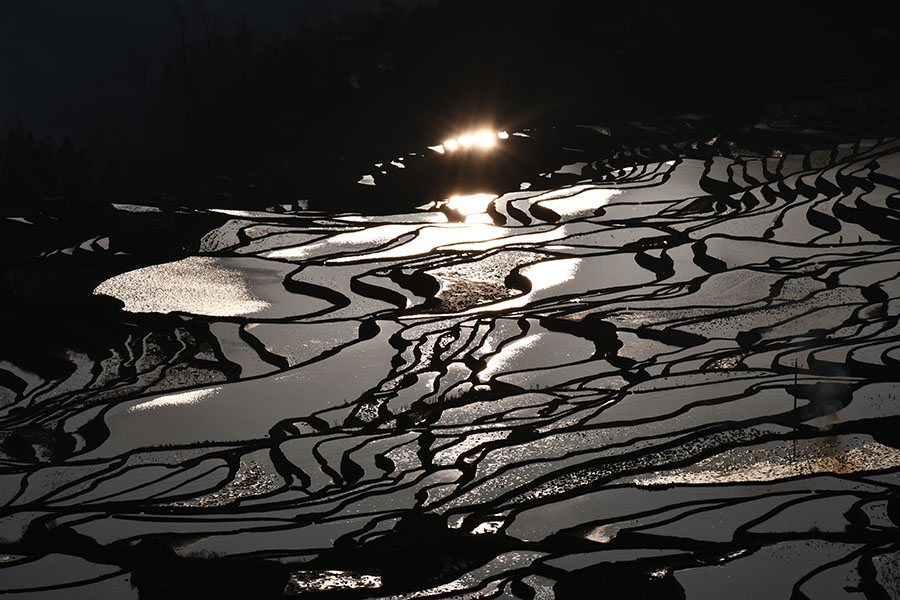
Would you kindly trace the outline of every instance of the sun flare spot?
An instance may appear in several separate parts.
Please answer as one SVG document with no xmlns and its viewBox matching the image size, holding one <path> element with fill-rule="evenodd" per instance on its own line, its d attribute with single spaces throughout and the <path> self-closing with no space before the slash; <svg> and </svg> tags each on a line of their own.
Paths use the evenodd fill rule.
<svg viewBox="0 0 900 600">
<path fill-rule="evenodd" d="M 479 131 L 472 136 L 473 141 L 476 145 L 481 147 L 488 148 L 494 145 L 496 140 L 495 134 L 489 131 Z"/>
<path fill-rule="evenodd" d="M 497 132 L 487 129 L 484 129 L 473 132 L 463 134 L 457 137 L 446 140 L 439 146 L 429 147 L 439 153 L 454 152 L 458 150 L 477 149 L 489 149 L 495 146 L 498 140 L 507 140 L 510 136 L 508 132 L 504 131 Z"/>
</svg>

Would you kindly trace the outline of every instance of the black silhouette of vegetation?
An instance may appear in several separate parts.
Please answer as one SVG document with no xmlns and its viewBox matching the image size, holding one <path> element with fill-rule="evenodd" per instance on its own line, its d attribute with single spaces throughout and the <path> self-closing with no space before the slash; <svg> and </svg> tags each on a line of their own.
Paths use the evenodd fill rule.
<svg viewBox="0 0 900 600">
<path fill-rule="evenodd" d="M 887 27 L 899 21 L 897 7 L 817 8 L 766 5 L 736 15 L 727 3 L 674 4 L 639 3 L 440 0 L 404 6 L 385 1 L 377 14 L 354 12 L 333 19 L 325 12 L 307 11 L 290 32 L 270 36 L 255 29 L 252 14 L 226 23 L 210 3 L 171 0 L 167 47 L 157 57 L 124 48 L 110 49 L 133 88 L 130 105 L 122 107 L 128 143 L 104 144 L 97 140 L 54 141 L 32 132 L 19 119 L 7 124 L 0 192 L 4 213 L 52 196 L 74 200 L 132 198 L 151 203 L 260 205 L 326 196 L 360 208 L 355 181 L 374 156 L 421 146 L 468 125 L 491 121 L 504 125 L 643 119 L 653 115 L 695 111 L 728 114 L 761 105 L 882 90 L 897 84 L 897 73 L 887 60 L 896 34 Z M 840 39 L 840 48 L 824 51 L 821 40 Z"/>
<path fill-rule="evenodd" d="M 15 114 L 10 118 L 3 150 L 0 156 L 0 188 L 9 197 L 29 201 L 47 198 L 62 197 L 78 201 L 86 200 L 93 179 L 91 164 L 84 149 L 76 149 L 71 140 L 66 136 L 59 144 L 49 136 L 37 141 L 33 132 L 27 129 L 19 115 Z"/>
</svg>

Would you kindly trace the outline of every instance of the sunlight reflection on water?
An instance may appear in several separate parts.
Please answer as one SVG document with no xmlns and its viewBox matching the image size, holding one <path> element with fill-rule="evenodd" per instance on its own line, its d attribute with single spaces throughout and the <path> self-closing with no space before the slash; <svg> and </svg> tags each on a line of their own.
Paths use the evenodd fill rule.
<svg viewBox="0 0 900 600">
<path fill-rule="evenodd" d="M 580 185 L 551 191 L 535 197 L 532 200 L 562 216 L 574 216 L 580 213 L 591 212 L 605 205 L 614 197 L 621 193 L 621 190 L 600 188 L 587 185 Z"/>
<path fill-rule="evenodd" d="M 485 367 L 478 375 L 480 380 L 485 381 L 489 379 L 513 361 L 514 357 L 527 348 L 535 345 L 541 338 L 543 334 L 533 334 L 526 337 L 519 339 L 507 344 L 496 354 L 489 359 Z"/>
<path fill-rule="evenodd" d="M 410 224 L 396 224 L 380 225 L 359 230 L 346 232 L 337 234 L 323 241 L 307 245 L 290 247 L 272 251 L 262 254 L 265 258 L 289 260 L 306 258 L 317 250 L 333 246 L 345 251 L 347 246 L 360 245 L 364 246 L 382 244 L 409 233 L 417 231 L 422 225 L 415 223 Z"/>
<path fill-rule="evenodd" d="M 348 571 L 329 570 L 327 571 L 296 571 L 292 573 L 290 579 L 285 588 L 284 594 L 288 596 L 299 595 L 306 593 L 340 590 L 372 589 L 381 587 L 382 580 L 380 575 L 373 573 L 356 573 Z"/>
<path fill-rule="evenodd" d="M 477 194 L 454 196 L 447 199 L 445 203 L 448 207 L 465 215 L 470 215 L 485 212 L 491 201 L 497 198 L 495 194 L 482 193 Z"/>
<path fill-rule="evenodd" d="M 493 224 L 493 220 L 487 213 L 488 207 L 498 196 L 488 193 L 477 193 L 466 195 L 455 195 L 443 200 L 431 202 L 418 208 L 422 210 L 437 211 L 447 209 L 464 218 L 466 223 L 474 223 Z M 448 214 L 448 219 L 452 220 Z"/>
<path fill-rule="evenodd" d="M 427 226 L 415 225 L 418 230 L 415 238 L 398 246 L 381 251 L 360 256 L 348 256 L 336 258 L 329 262 L 338 263 L 378 260 L 408 257 L 424 254 L 432 251 L 439 247 L 462 242 L 492 240 L 498 238 L 503 232 L 492 225 L 482 224 L 468 224 L 451 223 L 433 226 Z"/>
<path fill-rule="evenodd" d="M 215 387 L 213 388 L 201 389 L 164 395 L 154 399 L 137 404 L 128 409 L 129 412 L 140 411 L 168 406 L 191 404 L 197 403 L 204 399 L 214 395 L 222 388 Z"/>
<path fill-rule="evenodd" d="M 636 477 L 631 481 L 638 486 L 715 484 L 773 481 L 786 478 L 824 473 L 850 474 L 864 471 L 895 468 L 900 466 L 900 450 L 879 443 L 864 435 L 851 434 L 829 439 L 829 443 L 822 444 L 822 440 L 777 441 L 747 449 L 736 448 L 700 461 L 689 467 Z"/>
<path fill-rule="evenodd" d="M 238 265 L 231 267 L 226 259 L 194 256 L 178 261 L 151 266 L 124 273 L 108 279 L 95 288 L 93 294 L 111 296 L 123 301 L 125 311 L 166 313 L 179 311 L 214 316 L 236 316 L 257 313 L 269 307 L 270 303 L 255 296 L 251 291 Z"/>
<path fill-rule="evenodd" d="M 469 310 L 462 314 L 477 312 L 483 310 L 500 311 L 519 308 L 528 304 L 542 291 L 558 286 L 574 278 L 581 262 L 581 258 L 573 258 L 543 261 L 522 268 L 519 273 L 531 282 L 532 290 L 526 294 L 490 305 Z"/>
<path fill-rule="evenodd" d="M 525 266 L 518 272 L 531 283 L 531 291 L 527 293 L 502 301 L 481 305 L 452 314 L 467 315 L 482 312 L 496 312 L 523 307 L 540 295 L 543 295 L 543 291 L 566 283 L 574 278 L 581 262 L 581 258 L 575 258 L 546 260 Z M 401 319 L 419 318 L 423 316 L 434 317 L 433 313 L 426 315 L 412 315 Z"/>
</svg>

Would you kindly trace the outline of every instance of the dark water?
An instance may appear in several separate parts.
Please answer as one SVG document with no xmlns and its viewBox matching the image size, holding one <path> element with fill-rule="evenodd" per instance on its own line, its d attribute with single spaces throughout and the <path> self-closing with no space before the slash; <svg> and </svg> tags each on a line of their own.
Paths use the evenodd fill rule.
<svg viewBox="0 0 900 600">
<path fill-rule="evenodd" d="M 357 597 L 550 598 L 617 596 L 671 598 L 900 597 L 900 328 L 900 141 L 858 138 L 807 152 L 773 151 L 770 156 L 646 157 L 637 148 L 617 164 L 589 154 L 509 190 L 434 202 L 408 213 L 374 217 L 293 210 L 226 213 L 229 221 L 204 235 L 196 255 L 115 275 L 94 290 L 125 303 L 118 335 L 101 335 L 108 351 L 68 350 L 56 375 L 40 374 L 4 356 L 0 533 L 0 588 L 38 597 L 266 597 L 320 591 Z M 70 255 L 116 251 L 99 237 L 65 250 Z"/>
</svg>

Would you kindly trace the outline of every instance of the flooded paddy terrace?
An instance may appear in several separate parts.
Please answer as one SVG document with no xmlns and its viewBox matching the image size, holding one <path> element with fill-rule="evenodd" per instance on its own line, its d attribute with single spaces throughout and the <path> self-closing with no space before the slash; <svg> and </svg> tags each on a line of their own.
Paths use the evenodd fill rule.
<svg viewBox="0 0 900 600">
<path fill-rule="evenodd" d="M 97 284 L 94 295 L 117 299 L 124 332 L 99 351 L 69 350 L 55 374 L 40 374 L 8 355 L 1 364 L 3 449 L 0 477 L 0 588 L 30 597 L 275 597 L 291 595 L 413 598 L 592 598 L 598 589 L 641 597 L 820 597 L 900 595 L 900 328 L 900 141 L 859 139 L 813 151 L 695 158 L 688 152 L 643 157 L 638 149 L 617 164 L 590 154 L 503 190 L 491 189 L 423 200 L 416 210 L 380 216 L 314 211 L 219 211 L 223 224 L 203 235 L 193 255 L 121 272 Z M 454 138 L 425 152 L 487 151 L 539 133 L 505 132 Z M 70 252 L 116 252 L 114 243 L 96 241 Z M 359 185 L 379 187 L 387 168 L 362 177 Z"/>
</svg>

